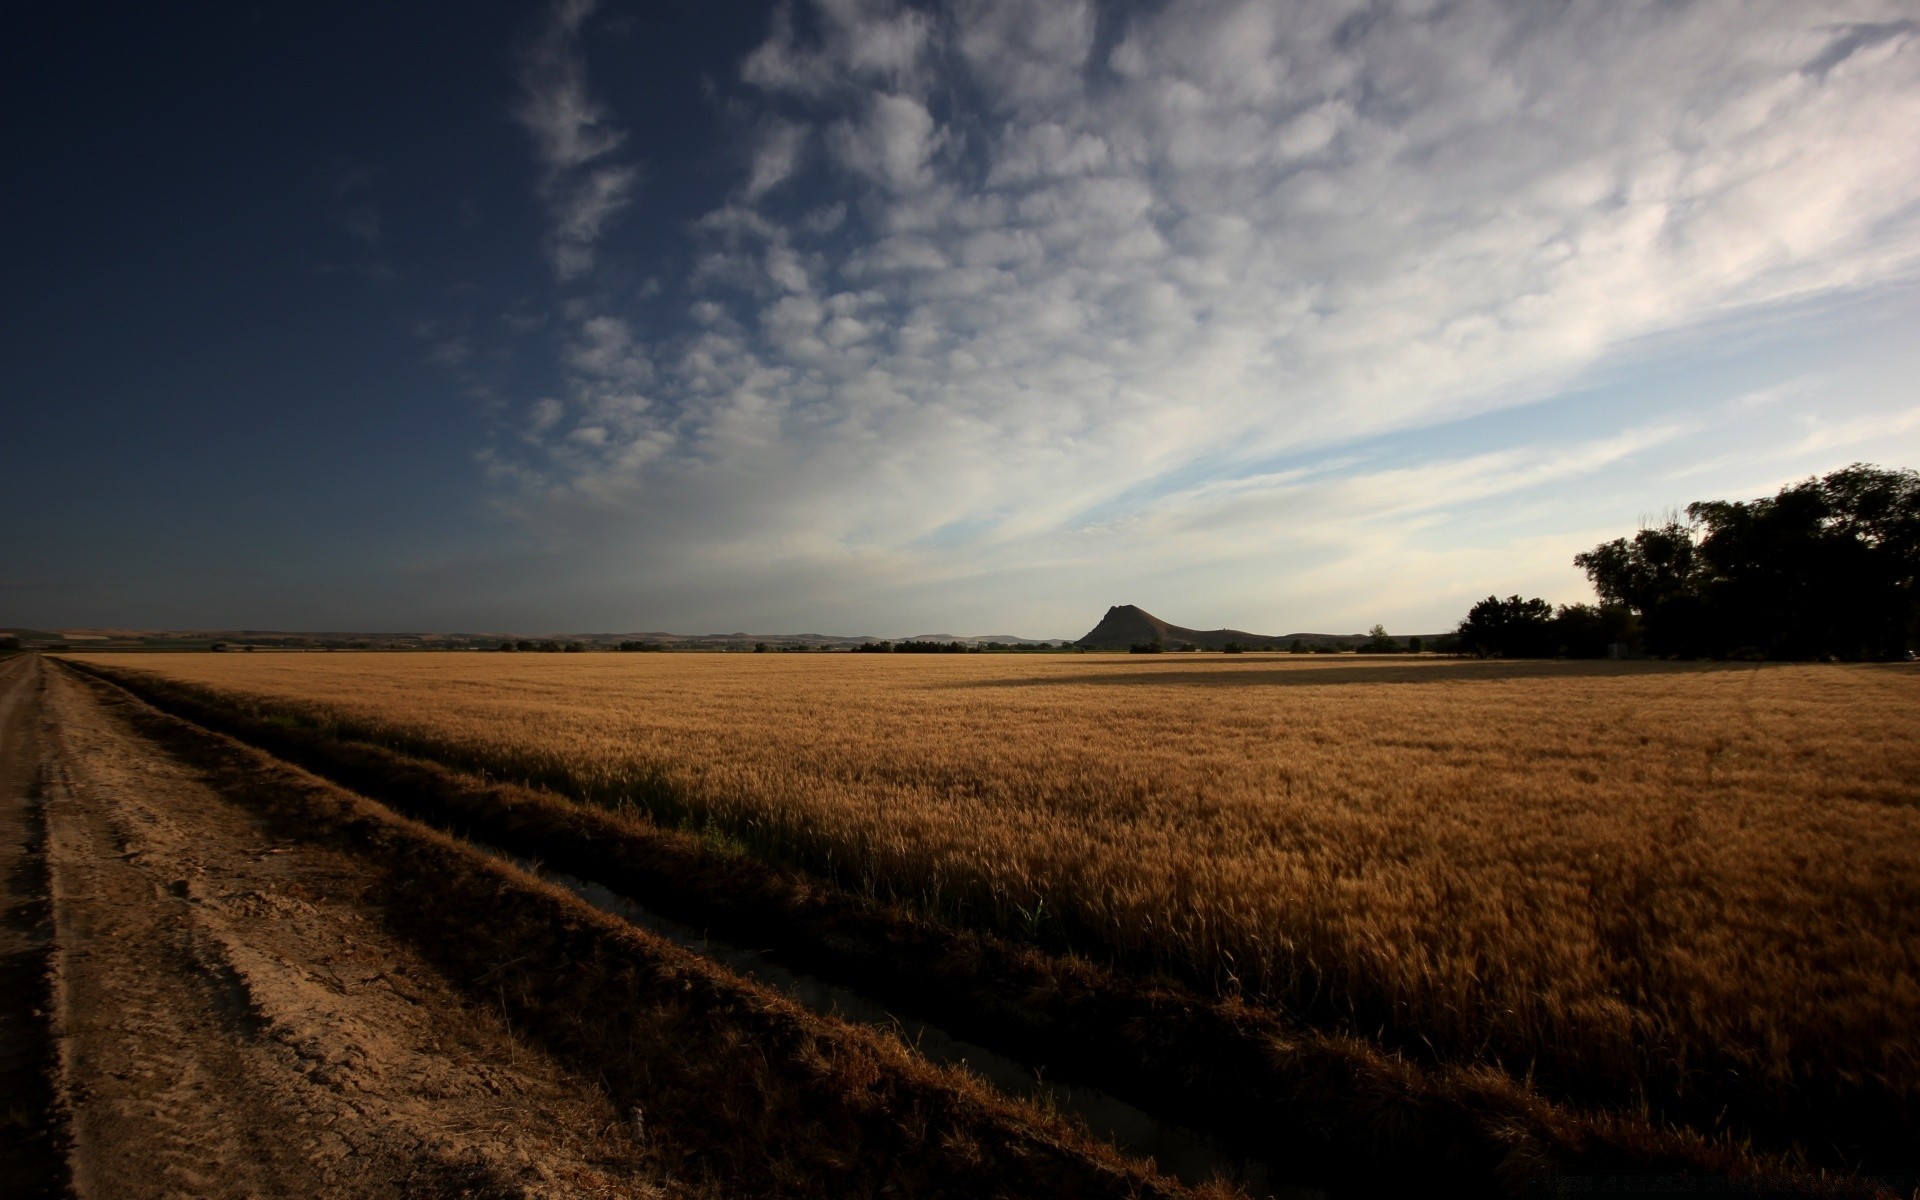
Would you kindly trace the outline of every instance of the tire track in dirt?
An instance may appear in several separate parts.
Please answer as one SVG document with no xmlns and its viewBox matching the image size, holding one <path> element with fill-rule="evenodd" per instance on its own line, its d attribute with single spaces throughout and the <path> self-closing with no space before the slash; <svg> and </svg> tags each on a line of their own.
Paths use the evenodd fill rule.
<svg viewBox="0 0 1920 1200">
<path fill-rule="evenodd" d="M 61 672 L 46 672 L 43 766 L 60 1000 L 57 1028 L 72 1119 L 73 1188 L 82 1197 L 366 1196 L 653 1197 L 665 1191 L 627 1125 L 600 1092 L 513 1037 L 494 1014 L 470 1005 L 357 905 L 365 868 L 334 849 L 274 843 L 258 822 L 116 721 Z"/>
</svg>

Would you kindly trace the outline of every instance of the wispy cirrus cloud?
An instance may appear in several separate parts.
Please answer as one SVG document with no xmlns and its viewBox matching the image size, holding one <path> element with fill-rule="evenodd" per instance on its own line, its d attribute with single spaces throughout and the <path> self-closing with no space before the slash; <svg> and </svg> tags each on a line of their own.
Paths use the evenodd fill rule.
<svg viewBox="0 0 1920 1200">
<path fill-rule="evenodd" d="M 579 278 L 594 267 L 595 244 L 618 213 L 630 204 L 639 180 L 639 167 L 615 159 L 628 138 L 605 107 L 591 96 L 579 41 L 584 24 L 598 7 L 598 0 L 555 0 L 540 32 L 523 52 L 520 73 L 521 96 L 513 112 L 516 119 L 531 134 L 542 171 L 539 190 L 552 220 L 545 248 L 555 274 L 563 282 Z"/>
<path fill-rule="evenodd" d="M 1635 340 L 1769 305 L 1911 279 L 1920 261 L 1920 168 L 1909 143 L 1920 122 L 1920 33 L 1893 0 L 1858 0 L 1839 21 L 1830 6 L 1758 0 L 1662 5 L 1243 3 L 1182 0 L 1126 16 L 1069 0 L 972 0 L 938 7 L 865 0 L 780 10 L 733 86 L 752 133 L 739 186 L 693 229 L 681 324 L 643 332 L 630 314 L 604 304 L 575 310 L 561 347 L 569 388 L 529 410 L 516 477 L 534 518 L 626 547 L 657 574 L 714 579 L 858 575 L 883 592 L 1059 563 L 1069 544 L 1077 578 L 1019 585 L 1036 598 L 1187 556 L 1224 519 L 1224 496 L 1269 522 L 1318 520 L 1328 490 L 1276 485 L 1271 462 L 1534 401 Z M 566 279 L 586 269 L 598 231 L 632 185 L 613 161 L 622 135 L 588 95 L 576 43 L 590 3 L 560 3 L 530 66 L 522 119 L 537 135 L 555 201 L 555 269 Z M 1386 519 L 1406 481 L 1431 490 L 1450 472 L 1487 495 L 1646 454 L 1692 427 L 1678 419 L 1621 431 L 1545 459 L 1456 455 L 1425 473 L 1353 472 L 1345 501 Z M 1247 555 L 1244 590 L 1285 594 L 1284 568 Z M 1102 549 L 1074 531 L 1110 526 L 1132 532 Z"/>
</svg>

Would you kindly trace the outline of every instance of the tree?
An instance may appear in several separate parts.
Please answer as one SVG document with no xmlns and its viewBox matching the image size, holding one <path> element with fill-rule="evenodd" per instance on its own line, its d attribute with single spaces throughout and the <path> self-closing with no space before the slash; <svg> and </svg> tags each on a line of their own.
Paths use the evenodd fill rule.
<svg viewBox="0 0 1920 1200">
<path fill-rule="evenodd" d="M 1639 616 L 1647 651 L 1657 655 L 1695 655 L 1706 621 L 1700 591 L 1702 569 L 1693 527 L 1671 519 L 1662 526 L 1640 529 L 1631 540 L 1617 539 L 1575 557 L 1574 564 L 1586 571 L 1603 605 L 1620 605 Z"/>
<path fill-rule="evenodd" d="M 1603 600 L 1636 616 L 1649 653 L 1687 657 L 1898 658 L 1920 637 L 1920 472 L 1856 465 L 1784 488 L 1774 496 L 1748 501 L 1705 501 L 1687 506 L 1688 525 L 1673 520 L 1575 557 Z"/>
<path fill-rule="evenodd" d="M 1718 654 L 1741 650 L 1783 658 L 1819 657 L 1872 658 L 1893 656 L 1905 650 L 1914 632 L 1916 567 L 1920 567 L 1920 474 L 1858 465 L 1786 488 L 1773 497 L 1746 502 L 1707 502 L 1690 505 L 1687 513 L 1703 526 L 1701 600 L 1715 617 L 1715 635 L 1703 649 Z"/>
<path fill-rule="evenodd" d="M 1617 539 L 1575 556 L 1574 564 L 1585 570 L 1603 602 L 1623 604 L 1645 614 L 1666 600 L 1692 591 L 1698 582 L 1697 552 L 1691 527 L 1671 520 L 1662 526 L 1640 529 L 1631 540 Z"/>
<path fill-rule="evenodd" d="M 1543 598 L 1524 599 L 1516 594 L 1502 600 L 1492 595 L 1476 604 L 1459 626 L 1457 633 L 1462 651 L 1481 657 L 1545 657 L 1553 655 L 1553 608 Z"/>
<path fill-rule="evenodd" d="M 1582 604 L 1560 606 L 1554 617 L 1552 634 L 1556 653 L 1569 658 L 1607 658 L 1613 646 L 1630 646 L 1638 637 L 1637 620 L 1625 606 L 1613 602 L 1597 606 Z"/>
<path fill-rule="evenodd" d="M 958 640 L 947 643 L 907 640 L 897 644 L 893 649 L 895 653 L 968 653 L 976 649 Z"/>
<path fill-rule="evenodd" d="M 1357 653 L 1399 653 L 1402 647 L 1390 637 L 1383 625 L 1377 624 L 1369 632 L 1369 640 L 1355 647 Z"/>
</svg>

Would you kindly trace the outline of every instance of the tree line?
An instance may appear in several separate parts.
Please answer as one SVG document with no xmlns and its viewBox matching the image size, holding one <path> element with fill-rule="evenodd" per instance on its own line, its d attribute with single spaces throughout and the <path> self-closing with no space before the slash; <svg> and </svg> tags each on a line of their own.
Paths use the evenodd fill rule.
<svg viewBox="0 0 1920 1200">
<path fill-rule="evenodd" d="M 1014 651 L 1051 651 L 1056 648 L 1051 642 L 1029 643 L 1012 643 L 990 642 L 978 644 L 958 641 L 947 642 L 904 640 L 900 642 L 881 641 L 862 644 L 853 648 L 855 653 L 922 653 L 957 654 Z"/>
<path fill-rule="evenodd" d="M 1456 632 L 1462 653 L 1511 657 L 1646 655 L 1675 658 L 1884 660 L 1908 657 L 1920 639 L 1920 473 L 1858 464 L 1786 487 L 1773 496 L 1749 501 L 1705 501 L 1688 505 L 1685 516 L 1601 544 L 1573 559 L 1592 582 L 1600 603 L 1553 606 L 1543 599 L 1489 596 L 1474 606 Z"/>
<path fill-rule="evenodd" d="M 1376 624 L 1364 640 L 1356 643 L 1336 642 L 1310 642 L 1301 638 L 1291 639 L 1286 651 L 1295 654 L 1333 654 L 1347 651 L 1362 654 L 1388 654 L 1419 653 L 1427 649 L 1444 652 L 1452 650 L 1452 638 L 1444 635 L 1441 644 L 1425 644 L 1418 635 L 1400 641 L 1389 635 L 1383 626 Z M 1170 645 L 1161 637 L 1130 645 L 1129 652 L 1135 654 L 1156 654 L 1172 652 L 1197 652 L 1207 648 L 1197 643 L 1178 641 Z M 1253 652 L 1277 652 L 1282 648 L 1271 643 L 1255 643 L 1230 640 L 1220 647 L 1221 653 L 1238 654 Z"/>
</svg>

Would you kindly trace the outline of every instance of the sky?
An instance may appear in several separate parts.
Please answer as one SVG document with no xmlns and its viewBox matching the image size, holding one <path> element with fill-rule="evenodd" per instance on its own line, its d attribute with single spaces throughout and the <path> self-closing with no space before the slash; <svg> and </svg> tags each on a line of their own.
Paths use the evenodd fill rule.
<svg viewBox="0 0 1920 1200">
<path fill-rule="evenodd" d="M 212 3 L 40 5 L 14 17 L 0 55 L 9 155 L 0 323 L 0 626 L 558 632 L 1085 633 L 1111 604 L 1133 603 L 1177 624 L 1270 632 L 1447 629 L 1488 593 L 1591 601 L 1573 555 L 1698 500 L 1750 498 L 1854 462 L 1920 466 L 1920 0 L 1306 0 L 1295 2 L 471 0 L 458 4 Z"/>
</svg>

